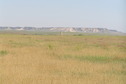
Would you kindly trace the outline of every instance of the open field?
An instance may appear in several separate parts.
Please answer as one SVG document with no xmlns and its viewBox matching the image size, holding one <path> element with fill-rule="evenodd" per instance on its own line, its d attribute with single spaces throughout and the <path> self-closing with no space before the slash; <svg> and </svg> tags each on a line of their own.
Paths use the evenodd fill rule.
<svg viewBox="0 0 126 84">
<path fill-rule="evenodd" d="M 56 35 L 29 35 L 7 34 L 0 34 L 0 84 L 126 84 L 126 36 L 94 36 L 90 35 L 78 36 L 66 35 L 62 36 Z"/>
</svg>

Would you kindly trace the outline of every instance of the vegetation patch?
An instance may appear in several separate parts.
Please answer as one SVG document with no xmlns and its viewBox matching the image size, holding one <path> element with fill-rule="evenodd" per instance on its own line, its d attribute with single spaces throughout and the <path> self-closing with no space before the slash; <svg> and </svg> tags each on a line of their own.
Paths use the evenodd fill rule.
<svg viewBox="0 0 126 84">
<path fill-rule="evenodd" d="M 3 56 L 8 54 L 9 53 L 5 50 L 1 50 L 3 51 L 0 51 L 0 56 Z"/>
<path fill-rule="evenodd" d="M 88 60 L 86 61 L 97 62 L 108 62 L 110 58 L 109 57 L 97 56 L 75 56 L 75 59 L 77 59 L 81 61 L 85 61 Z"/>
<path fill-rule="evenodd" d="M 53 48 L 54 47 L 50 44 L 49 43 L 48 48 L 52 50 Z"/>
<path fill-rule="evenodd" d="M 75 56 L 69 55 L 65 55 L 59 58 L 62 59 L 60 58 L 64 59 L 69 60 L 69 59 L 81 61 L 84 61 L 97 62 L 105 63 L 110 62 L 126 62 L 126 58 L 119 58 L 115 57 L 101 56 Z"/>
<path fill-rule="evenodd" d="M 33 46 L 34 44 L 30 42 L 11 42 L 10 45 L 14 47 L 22 47 Z"/>
<path fill-rule="evenodd" d="M 111 70 L 113 71 L 108 71 L 104 74 L 108 73 L 106 74 L 110 74 L 121 75 L 126 75 L 126 71 L 123 70 L 119 71 L 115 70 Z"/>
<path fill-rule="evenodd" d="M 80 76 L 78 77 L 88 76 L 89 74 L 90 73 L 82 72 L 71 72 L 71 75 L 74 76 Z"/>
</svg>

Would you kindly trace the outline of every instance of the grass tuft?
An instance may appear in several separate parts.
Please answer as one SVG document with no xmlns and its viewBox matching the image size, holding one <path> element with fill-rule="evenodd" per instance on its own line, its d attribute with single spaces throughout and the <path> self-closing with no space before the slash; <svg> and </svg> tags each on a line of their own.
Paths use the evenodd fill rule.
<svg viewBox="0 0 126 84">
<path fill-rule="evenodd" d="M 51 50 L 55 47 L 54 46 L 50 44 L 46 45 L 49 47 L 47 48 Z"/>
<path fill-rule="evenodd" d="M 0 56 L 3 56 L 8 54 L 9 53 L 5 50 L 1 50 L 3 51 L 0 51 Z"/>
</svg>

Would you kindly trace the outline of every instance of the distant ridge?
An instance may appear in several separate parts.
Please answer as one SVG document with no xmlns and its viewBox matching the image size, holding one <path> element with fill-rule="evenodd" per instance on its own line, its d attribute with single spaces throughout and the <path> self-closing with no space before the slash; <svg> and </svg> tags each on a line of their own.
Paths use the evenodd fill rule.
<svg viewBox="0 0 126 84">
<path fill-rule="evenodd" d="M 89 33 L 123 33 L 116 30 L 112 30 L 105 28 L 90 28 L 76 27 L 2 27 L 1 25 L 0 30 L 11 30 L 24 31 L 37 31 L 50 32 L 76 32 Z"/>
</svg>

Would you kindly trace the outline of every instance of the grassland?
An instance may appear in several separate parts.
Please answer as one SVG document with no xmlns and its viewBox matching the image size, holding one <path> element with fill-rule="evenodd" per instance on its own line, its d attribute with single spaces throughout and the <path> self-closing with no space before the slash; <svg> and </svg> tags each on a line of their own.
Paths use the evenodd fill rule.
<svg viewBox="0 0 126 84">
<path fill-rule="evenodd" d="M 62 36 L 55 35 L 57 36 L 51 35 L 29 35 L 7 34 L 0 34 L 0 84 L 126 84 L 126 79 L 125 81 L 126 75 L 126 36 L 94 36 L 90 35 L 89 37 L 88 35 L 82 36 L 74 36 L 70 35 Z"/>
</svg>

